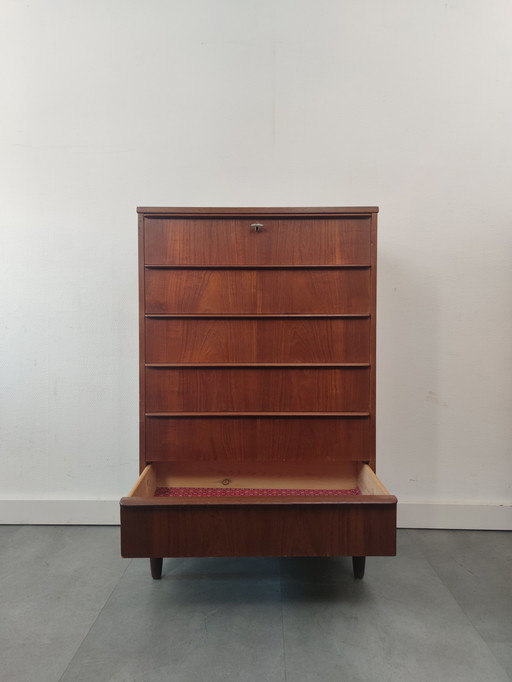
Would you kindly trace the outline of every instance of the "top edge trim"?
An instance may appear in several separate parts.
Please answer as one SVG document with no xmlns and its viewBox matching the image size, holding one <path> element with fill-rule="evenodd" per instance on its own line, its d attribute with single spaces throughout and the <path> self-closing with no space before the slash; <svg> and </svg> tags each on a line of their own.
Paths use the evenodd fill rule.
<svg viewBox="0 0 512 682">
<path fill-rule="evenodd" d="M 151 215 L 162 215 L 166 214 L 175 215 L 181 214 L 186 215 L 268 215 L 294 214 L 298 215 L 305 214 L 309 215 L 316 214 L 320 215 L 343 214 L 365 214 L 378 213 L 379 208 L 375 206 L 368 207 L 215 207 L 211 208 L 201 207 L 137 207 L 137 213 Z"/>
</svg>

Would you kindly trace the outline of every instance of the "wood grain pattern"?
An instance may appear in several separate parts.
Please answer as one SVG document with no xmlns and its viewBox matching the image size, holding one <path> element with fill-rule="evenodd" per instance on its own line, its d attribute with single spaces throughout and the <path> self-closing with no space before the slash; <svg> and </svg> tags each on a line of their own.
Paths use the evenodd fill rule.
<svg viewBox="0 0 512 682">
<path fill-rule="evenodd" d="M 133 506 L 121 504 L 121 549 L 123 557 L 200 556 L 216 557 L 229 556 L 290 556 L 395 555 L 395 550 L 396 504 L 337 503 L 315 504 L 254 504 L 230 505 L 231 504 L 190 504 Z"/>
<path fill-rule="evenodd" d="M 308 319 L 303 318 L 281 319 L 147 319 L 145 325 L 146 363 L 242 362 L 336 362 L 341 363 L 370 362 L 370 320 L 366 318 L 336 319 Z"/>
<path fill-rule="evenodd" d="M 364 502 L 395 503 L 396 499 L 385 488 L 367 464 L 354 461 L 318 461 L 314 460 L 294 461 L 291 467 L 290 462 L 281 460 L 239 461 L 224 459 L 213 461 L 204 461 L 187 459 L 154 462 L 146 466 L 128 497 L 124 498 L 124 504 L 152 504 L 160 499 L 154 497 L 156 487 L 227 488 L 291 489 L 296 490 L 303 488 L 324 490 L 351 489 L 359 488 L 361 495 L 351 498 L 352 503 L 364 497 Z M 233 504 L 255 503 L 242 496 L 229 496 Z M 339 496 L 329 500 L 346 503 L 348 496 Z M 297 502 L 301 502 L 301 496 L 284 496 L 283 500 L 293 499 Z M 209 498 L 200 497 L 194 500 L 194 505 L 206 502 Z M 168 504 L 179 504 L 176 498 L 169 498 Z"/>
<path fill-rule="evenodd" d="M 320 464 L 324 462 L 363 461 L 367 459 L 370 434 L 368 418 L 315 417 L 311 418 L 297 417 L 225 417 L 215 418 L 195 417 L 146 418 L 147 451 L 152 453 L 152 461 L 251 462 L 262 463 L 277 461 L 293 463 L 314 461 Z"/>
<path fill-rule="evenodd" d="M 145 319 L 144 315 L 145 299 L 145 281 L 144 250 L 144 227 L 145 223 L 143 215 L 139 214 L 138 219 L 138 250 L 139 254 L 138 271 L 138 279 L 139 289 L 138 296 L 139 318 L 139 472 L 142 472 L 146 465 L 145 438 L 145 369 L 144 365 L 145 351 Z"/>
<path fill-rule="evenodd" d="M 163 487 L 220 488 L 299 489 L 349 489 L 357 487 L 357 480 L 362 477 L 359 473 L 365 465 L 355 462 L 319 463 L 295 462 L 292 468 L 288 462 L 278 461 L 256 462 L 233 462 L 226 459 L 214 462 L 182 461 L 154 462 L 151 466 L 158 484 Z"/>
<path fill-rule="evenodd" d="M 305 220 L 301 217 L 284 219 L 264 218 L 257 233 L 251 225 L 256 222 L 251 218 L 164 218 L 146 221 L 145 252 L 145 264 L 198 265 L 291 265 L 370 264 L 370 217 L 361 216 L 341 219 L 335 217 Z"/>
<path fill-rule="evenodd" d="M 370 309 L 371 313 L 370 326 L 370 359 L 373 369 L 370 376 L 370 427 L 371 439 L 369 451 L 369 461 L 370 465 L 375 472 L 376 468 L 376 373 L 375 369 L 376 365 L 376 351 L 377 299 L 377 215 L 373 214 L 371 224 L 371 256 L 372 266 L 370 274 L 371 279 L 370 286 Z"/>
<path fill-rule="evenodd" d="M 375 473 L 372 467 L 365 463 L 361 468 L 358 475 L 357 484 L 358 486 L 364 494 L 373 495 L 389 495 L 389 492 L 378 478 Z"/>
<path fill-rule="evenodd" d="M 145 281 L 146 313 L 281 313 L 303 313 L 368 314 L 370 307 L 370 268 L 343 270 L 170 270 L 146 269 Z"/>
<path fill-rule="evenodd" d="M 146 465 L 140 475 L 128 496 L 131 497 L 153 497 L 157 486 L 157 475 L 156 468 L 151 465 Z"/>
<path fill-rule="evenodd" d="M 359 567 L 365 556 L 395 554 L 396 502 L 375 475 L 376 208 L 155 208 L 141 207 L 139 213 L 141 440 L 141 468 L 152 462 L 127 498 L 121 501 L 122 555 L 152 557 L 153 574 L 159 577 L 162 556 L 354 556 Z M 330 488 L 329 482 L 361 488 L 362 496 L 331 498 L 154 498 L 154 488 L 159 480 L 171 485 L 191 484 L 226 485 L 226 478 L 252 486 L 253 482 L 301 489 L 301 482 Z M 263 224 L 256 232 L 251 223 Z"/>
<path fill-rule="evenodd" d="M 271 411 L 366 411 L 369 406 L 369 368 L 320 369 L 303 368 L 271 369 L 264 368 L 216 369 L 208 368 L 164 369 L 146 368 L 146 408 L 147 412 L 234 411 L 260 412 Z"/>
</svg>

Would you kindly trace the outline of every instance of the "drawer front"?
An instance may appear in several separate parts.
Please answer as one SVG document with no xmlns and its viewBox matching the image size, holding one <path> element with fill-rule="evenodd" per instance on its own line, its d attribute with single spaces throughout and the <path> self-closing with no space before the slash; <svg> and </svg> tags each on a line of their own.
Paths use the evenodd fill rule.
<svg viewBox="0 0 512 682">
<path fill-rule="evenodd" d="M 370 370 L 366 368 L 321 369 L 313 368 L 271 368 L 203 368 L 147 368 L 146 373 L 146 412 L 309 412 L 368 411 L 370 407 Z"/>
<path fill-rule="evenodd" d="M 151 455 L 152 461 L 233 462 L 295 462 L 316 463 L 350 461 L 363 461 L 368 458 L 369 439 L 369 419 L 364 417 L 262 417 L 146 417 L 146 446 Z"/>
<path fill-rule="evenodd" d="M 357 319 L 311 319 L 305 318 L 271 319 L 160 319 L 146 319 L 145 337 L 146 359 L 147 363 L 188 363 L 201 362 L 205 363 L 240 362 L 328 362 L 349 363 L 368 362 L 370 354 L 370 322 L 369 318 Z"/>
<path fill-rule="evenodd" d="M 145 264 L 164 265 L 289 265 L 370 264 L 370 216 L 310 219 L 292 218 L 244 218 L 240 219 L 228 218 L 145 218 Z M 254 224 L 263 226 L 256 231 Z"/>
<path fill-rule="evenodd" d="M 396 555 L 396 499 L 392 498 L 389 503 L 377 504 L 356 503 L 343 505 L 330 504 L 320 505 L 307 504 L 274 506 L 256 505 L 233 506 L 205 505 L 173 507 L 161 505 L 138 507 L 121 505 L 121 549 L 123 557 L 188 557 L 197 556 L 214 557 L 237 556 L 348 556 Z"/>
<path fill-rule="evenodd" d="M 212 314 L 368 314 L 370 310 L 370 268 L 330 270 L 164 270 L 148 268 L 145 273 L 145 313 L 150 314 Z"/>
</svg>

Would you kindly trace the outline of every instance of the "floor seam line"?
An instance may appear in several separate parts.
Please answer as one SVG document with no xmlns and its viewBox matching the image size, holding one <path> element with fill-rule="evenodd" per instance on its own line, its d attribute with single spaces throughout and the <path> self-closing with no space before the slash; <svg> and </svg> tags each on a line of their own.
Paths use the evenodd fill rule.
<svg viewBox="0 0 512 682">
<path fill-rule="evenodd" d="M 283 591 L 282 564 L 282 559 L 280 559 L 279 567 L 280 589 L 281 616 L 282 643 L 283 651 L 283 660 L 284 682 L 288 681 L 287 674 L 286 649 L 285 641 L 284 622 L 284 614 Z"/>
<path fill-rule="evenodd" d="M 413 536 L 412 539 L 413 543 L 418 551 L 434 572 L 437 577 L 448 592 L 459 608 L 472 628 L 485 645 L 485 646 L 493 658 L 504 673 L 506 677 L 512 681 L 512 677 L 508 673 L 497 658 L 486 640 L 480 632 L 469 615 L 454 594 L 450 588 L 445 582 L 420 545 Z M 407 529 L 411 531 L 416 529 Z"/>
<path fill-rule="evenodd" d="M 61 682 L 64 676 L 74 660 L 79 650 L 88 636 L 98 619 L 101 615 L 106 607 L 112 596 L 126 572 L 133 559 L 131 559 L 119 577 L 119 578 L 108 595 L 103 605 L 91 624 L 86 633 L 75 650 L 69 661 L 62 674 L 56 682 Z"/>
</svg>

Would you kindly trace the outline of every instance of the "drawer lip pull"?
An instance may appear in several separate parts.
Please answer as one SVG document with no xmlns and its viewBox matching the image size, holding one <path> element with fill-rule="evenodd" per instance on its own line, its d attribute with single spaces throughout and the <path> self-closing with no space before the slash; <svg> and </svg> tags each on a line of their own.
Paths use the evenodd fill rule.
<svg viewBox="0 0 512 682">
<path fill-rule="evenodd" d="M 338 314 L 320 313 L 223 313 L 144 313 L 145 319 L 244 319 L 324 319 L 367 319 L 371 318 L 371 313 L 342 313 Z"/>
<path fill-rule="evenodd" d="M 237 369 L 249 368 L 276 369 L 368 369 L 372 366 L 370 362 L 279 362 L 275 363 L 269 362 L 245 362 L 148 362 L 144 364 L 144 368 L 155 369 L 164 369 L 168 368 L 179 369 L 203 369 L 214 368 Z"/>
<path fill-rule="evenodd" d="M 360 269 L 369 270 L 373 267 L 368 263 L 339 263 L 323 264 L 319 263 L 301 264 L 263 264 L 259 263 L 235 264 L 213 264 L 209 263 L 199 264 L 161 264 L 151 263 L 143 265 L 145 270 L 256 270 L 337 270 Z"/>
<path fill-rule="evenodd" d="M 276 412 L 254 411 L 224 411 L 220 412 L 214 411 L 167 411 L 163 412 L 148 411 L 143 414 L 148 418 L 211 418 L 272 418 L 310 418 L 314 419 L 319 418 L 335 418 L 362 419 L 371 417 L 370 411 L 351 411 L 333 412 L 320 411 L 312 412 L 296 411 L 288 412 L 282 411 Z"/>
</svg>

